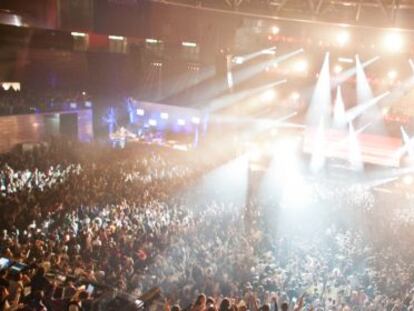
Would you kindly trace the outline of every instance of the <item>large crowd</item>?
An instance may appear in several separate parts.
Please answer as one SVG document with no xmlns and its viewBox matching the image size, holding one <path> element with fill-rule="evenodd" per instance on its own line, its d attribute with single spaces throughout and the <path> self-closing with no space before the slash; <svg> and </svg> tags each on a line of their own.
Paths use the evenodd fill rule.
<svg viewBox="0 0 414 311">
<path fill-rule="evenodd" d="M 73 282 L 47 277 L 51 273 L 106 286 L 137 298 L 155 286 L 161 289 L 163 303 L 158 306 L 164 310 L 272 310 L 318 310 L 335 311 L 362 310 L 381 311 L 414 310 L 414 273 L 411 225 L 400 225 L 398 216 L 382 223 L 374 208 L 358 209 L 358 217 L 374 219 L 377 228 L 371 228 L 366 220 L 360 223 L 366 227 L 333 222 L 323 228 L 315 223 L 313 232 L 303 234 L 304 223 L 293 223 L 291 231 L 276 234 L 274 228 L 268 228 L 262 201 L 252 198 L 245 204 L 220 195 L 226 188 L 219 182 L 213 194 L 206 194 L 199 180 L 215 164 L 209 157 L 150 147 L 129 148 L 117 150 L 95 144 L 85 145 L 56 141 L 25 152 L 16 151 L 0 156 L 0 228 L 0 257 L 26 264 L 22 270 L 0 270 L 0 310 L 94 310 L 94 294 Z M 343 205 L 354 208 L 369 197 L 370 205 L 375 205 L 372 195 L 363 194 Z"/>
</svg>

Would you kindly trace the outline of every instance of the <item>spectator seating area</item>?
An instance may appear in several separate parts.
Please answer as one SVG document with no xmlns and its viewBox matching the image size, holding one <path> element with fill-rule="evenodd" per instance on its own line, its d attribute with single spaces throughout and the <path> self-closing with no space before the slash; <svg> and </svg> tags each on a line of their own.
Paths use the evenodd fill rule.
<svg viewBox="0 0 414 311">
<path fill-rule="evenodd" d="M 38 92 L 32 90 L 30 91 L 16 91 L 11 88 L 7 90 L 0 88 L 0 115 L 6 115 L 23 114 L 40 112 L 57 111 L 73 109 L 91 108 L 91 98 L 85 92 L 65 91 L 60 91 Z"/>
</svg>

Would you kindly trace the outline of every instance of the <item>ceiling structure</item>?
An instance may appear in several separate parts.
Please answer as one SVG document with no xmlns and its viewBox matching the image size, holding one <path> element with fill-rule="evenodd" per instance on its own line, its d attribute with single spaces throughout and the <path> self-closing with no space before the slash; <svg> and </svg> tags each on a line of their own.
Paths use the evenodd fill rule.
<svg viewBox="0 0 414 311">
<path fill-rule="evenodd" d="M 414 29 L 414 0 L 219 0 L 215 1 L 207 0 L 152 0 L 154 1 L 172 5 L 192 6 L 202 9 L 221 11 L 232 11 L 239 14 L 248 14 L 265 17 L 271 17 L 279 19 L 294 19 L 311 20 L 315 21 L 345 23 L 370 26 L 385 27 L 400 27 Z"/>
</svg>

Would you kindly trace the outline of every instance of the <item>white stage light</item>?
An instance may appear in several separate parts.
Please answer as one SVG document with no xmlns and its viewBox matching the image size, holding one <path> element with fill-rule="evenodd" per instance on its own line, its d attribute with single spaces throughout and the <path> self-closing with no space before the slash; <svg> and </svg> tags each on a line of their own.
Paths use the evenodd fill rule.
<svg viewBox="0 0 414 311">
<path fill-rule="evenodd" d="M 161 42 L 156 39 L 148 38 L 144 40 L 146 41 L 144 42 L 151 44 L 155 44 Z"/>
<path fill-rule="evenodd" d="M 348 155 L 350 166 L 351 164 L 351 169 L 355 170 L 356 171 L 362 171 L 363 169 L 363 163 L 361 155 L 360 144 L 359 146 L 358 136 L 355 131 L 353 126 L 352 123 L 349 123 L 349 150 L 348 148 L 349 155 Z"/>
<path fill-rule="evenodd" d="M 193 124 L 200 124 L 200 118 L 198 117 L 192 117 L 192 119 L 191 119 Z"/>
<path fill-rule="evenodd" d="M 387 77 L 391 80 L 395 80 L 397 78 L 398 74 L 396 70 L 391 70 L 387 73 Z"/>
<path fill-rule="evenodd" d="M 260 97 L 261 101 L 265 102 L 269 102 L 275 99 L 276 98 L 276 94 L 275 90 L 271 89 L 270 89 L 263 92 Z"/>
<path fill-rule="evenodd" d="M 71 35 L 74 37 L 86 37 L 86 34 L 81 32 L 71 32 Z"/>
<path fill-rule="evenodd" d="M 152 126 L 156 126 L 157 125 L 157 121 L 153 119 L 150 119 L 148 122 L 149 125 Z"/>
<path fill-rule="evenodd" d="M 300 93 L 296 92 L 292 92 L 294 93 L 291 93 L 290 98 L 295 101 L 299 100 L 300 98 Z"/>
<path fill-rule="evenodd" d="M 145 111 L 143 109 L 139 108 L 136 110 L 136 114 L 139 116 L 144 116 L 145 115 Z"/>
<path fill-rule="evenodd" d="M 169 118 L 169 114 L 165 112 L 163 112 L 160 114 L 160 118 L 164 120 L 167 120 Z"/>
<path fill-rule="evenodd" d="M 411 175 L 407 175 L 403 177 L 403 180 L 402 180 L 405 185 L 412 185 L 414 181 L 414 177 Z"/>
<path fill-rule="evenodd" d="M 341 86 L 337 86 L 337 92 L 334 107 L 334 125 L 337 127 L 342 128 L 345 124 L 345 114 L 344 99 L 343 101 Z"/>
<path fill-rule="evenodd" d="M 193 42 L 182 42 L 182 46 L 187 47 L 197 47 L 197 43 Z"/>
<path fill-rule="evenodd" d="M 339 32 L 336 37 L 336 42 L 339 44 L 337 45 L 343 46 L 347 44 L 350 40 L 350 35 L 348 31 L 342 30 L 344 31 Z"/>
<path fill-rule="evenodd" d="M 390 52 L 400 52 L 404 46 L 404 41 L 403 37 L 401 33 L 395 32 L 391 32 L 387 34 L 386 34 L 384 38 L 383 45 L 386 50 Z"/>
<path fill-rule="evenodd" d="M 233 60 L 234 63 L 239 65 L 242 64 L 243 64 L 244 60 L 244 58 L 242 57 L 234 57 Z"/>
<path fill-rule="evenodd" d="M 276 53 L 276 47 L 272 47 L 272 48 L 262 50 L 261 53 L 261 54 L 266 55 L 275 55 Z"/>
<path fill-rule="evenodd" d="M 302 59 L 294 63 L 293 68 L 294 71 L 298 73 L 303 73 L 307 71 L 308 67 L 308 62 L 306 60 Z"/>
<path fill-rule="evenodd" d="M 338 64 L 334 66 L 334 73 L 337 74 L 341 73 L 343 71 L 343 67 L 340 65 Z"/>
<path fill-rule="evenodd" d="M 109 35 L 108 38 L 111 40 L 115 40 L 120 41 L 124 40 L 124 37 L 122 36 L 113 35 Z"/>
<path fill-rule="evenodd" d="M 338 59 L 339 62 L 352 64 L 354 61 L 352 58 L 340 57 Z"/>
<path fill-rule="evenodd" d="M 272 34 L 275 35 L 279 34 L 280 30 L 281 29 L 277 26 L 273 26 L 271 29 Z"/>
<path fill-rule="evenodd" d="M 186 122 L 184 119 L 178 119 L 177 122 L 178 125 L 183 126 L 187 123 Z"/>
</svg>

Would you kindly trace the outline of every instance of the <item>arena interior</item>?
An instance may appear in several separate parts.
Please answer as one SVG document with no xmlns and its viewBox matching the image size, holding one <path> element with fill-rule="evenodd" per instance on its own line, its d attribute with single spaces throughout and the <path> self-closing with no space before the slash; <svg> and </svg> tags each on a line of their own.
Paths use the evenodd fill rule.
<svg viewBox="0 0 414 311">
<path fill-rule="evenodd" d="M 157 311 L 414 311 L 414 0 L 1 0 L 0 13 L 0 311 Z"/>
</svg>

